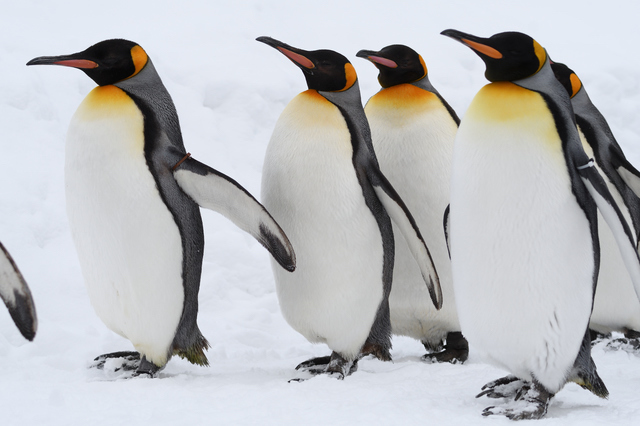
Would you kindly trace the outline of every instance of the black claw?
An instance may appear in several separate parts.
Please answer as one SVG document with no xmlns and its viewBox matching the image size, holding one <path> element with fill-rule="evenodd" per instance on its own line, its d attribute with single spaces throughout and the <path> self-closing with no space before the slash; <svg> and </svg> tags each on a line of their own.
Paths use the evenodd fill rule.
<svg viewBox="0 0 640 426">
<path fill-rule="evenodd" d="M 120 352 L 115 352 L 101 355 L 95 358 L 94 361 L 101 361 L 109 359 L 118 358 L 124 358 L 128 360 L 140 360 L 140 353 L 133 351 L 118 351 Z"/>
<path fill-rule="evenodd" d="M 482 415 L 485 416 L 493 415 L 494 414 L 491 410 L 495 408 L 495 406 L 491 406 L 487 407 L 483 410 Z"/>
<path fill-rule="evenodd" d="M 296 366 L 295 370 L 304 369 L 308 369 L 314 367 L 325 366 L 329 364 L 331 360 L 331 356 L 325 356 L 321 357 L 313 358 L 303 362 Z"/>
</svg>

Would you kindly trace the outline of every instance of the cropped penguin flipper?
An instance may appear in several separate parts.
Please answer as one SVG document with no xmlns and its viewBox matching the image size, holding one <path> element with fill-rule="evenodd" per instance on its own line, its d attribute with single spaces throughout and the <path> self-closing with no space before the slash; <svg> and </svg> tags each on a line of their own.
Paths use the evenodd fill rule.
<svg viewBox="0 0 640 426">
<path fill-rule="evenodd" d="M 0 296 L 7 307 L 14 322 L 23 336 L 31 342 L 35 336 L 37 328 L 37 319 L 34 302 L 29 288 L 18 268 L 4 246 L 0 242 Z"/>
<path fill-rule="evenodd" d="M 449 238 L 450 232 L 450 203 L 445 209 L 443 217 L 443 225 L 446 243 L 448 251 L 449 257 L 450 259 L 451 255 L 450 244 Z"/>
<path fill-rule="evenodd" d="M 371 183 L 377 195 L 393 222 L 397 225 L 404 237 L 409 247 L 412 254 L 419 266 L 424 280 L 428 288 L 432 302 L 437 309 L 441 309 L 443 302 L 443 297 L 438 275 L 429 250 L 417 226 L 413 217 L 400 197 L 390 183 L 382 173 L 378 171 L 372 175 Z"/>
<path fill-rule="evenodd" d="M 612 146 L 611 149 L 612 158 L 617 171 L 620 176 L 633 192 L 636 196 L 640 197 L 640 172 L 629 162 L 621 151 L 620 152 Z"/>
<path fill-rule="evenodd" d="M 606 184 L 594 166 L 593 160 L 589 160 L 588 164 L 578 167 L 578 172 L 588 191 L 593 199 L 615 238 L 621 255 L 627 269 L 634 285 L 637 297 L 640 301 L 640 258 L 636 249 L 634 241 L 635 240 L 625 219 L 606 186 Z"/>
<path fill-rule="evenodd" d="M 291 272 L 295 270 L 296 263 L 294 250 L 285 233 L 263 206 L 253 196 L 234 180 L 227 176 L 194 159 L 190 158 L 180 164 L 174 171 L 174 176 L 180 188 L 199 205 L 217 212 L 226 217 L 243 230 L 249 233 L 268 250 L 279 264 L 285 269 Z"/>
</svg>

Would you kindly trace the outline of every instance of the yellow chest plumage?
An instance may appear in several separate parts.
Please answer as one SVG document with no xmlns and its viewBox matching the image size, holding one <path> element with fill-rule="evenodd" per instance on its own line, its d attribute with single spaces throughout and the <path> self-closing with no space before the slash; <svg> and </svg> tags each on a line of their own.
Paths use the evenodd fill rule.
<svg viewBox="0 0 640 426">
<path fill-rule="evenodd" d="M 416 116 L 422 116 L 439 108 L 443 108 L 442 102 L 435 94 L 417 87 L 411 84 L 401 84 L 384 89 L 375 94 L 368 102 L 366 108 L 367 114 L 375 114 L 379 111 L 384 113 L 389 119 L 409 119 Z"/>
<path fill-rule="evenodd" d="M 517 133 L 535 135 L 539 140 L 560 148 L 561 143 L 552 114 L 542 96 L 538 93 L 521 87 L 509 82 L 499 82 L 486 85 L 478 93 L 473 100 L 465 116 L 465 120 L 484 123 L 488 126 L 499 126 L 506 129 L 513 128 Z M 513 143 L 517 143 L 517 138 L 514 138 Z"/>
</svg>

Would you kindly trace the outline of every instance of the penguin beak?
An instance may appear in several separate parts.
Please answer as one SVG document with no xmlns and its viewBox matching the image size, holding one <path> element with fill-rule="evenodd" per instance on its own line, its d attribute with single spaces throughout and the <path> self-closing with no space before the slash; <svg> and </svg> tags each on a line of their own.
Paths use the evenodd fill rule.
<svg viewBox="0 0 640 426">
<path fill-rule="evenodd" d="M 382 57 L 379 52 L 368 50 L 361 50 L 355 55 L 368 60 L 375 65 L 380 65 L 389 68 L 396 68 L 398 67 L 397 63 L 389 59 Z"/>
<path fill-rule="evenodd" d="M 26 64 L 27 66 L 34 65 L 57 65 L 71 67 L 81 69 L 93 69 L 98 67 L 98 63 L 81 57 L 81 53 L 77 53 L 72 55 L 52 56 L 44 56 L 35 58 L 31 60 Z"/>
<path fill-rule="evenodd" d="M 475 36 L 452 29 L 441 31 L 441 34 L 449 37 L 464 44 L 472 49 L 477 53 L 495 59 L 501 59 L 503 56 L 501 52 L 488 45 L 488 39 Z"/>
<path fill-rule="evenodd" d="M 262 36 L 255 39 L 258 41 L 266 44 L 278 50 L 288 58 L 295 64 L 303 70 L 301 71 L 311 74 L 313 74 L 312 70 L 316 67 L 313 61 L 308 58 L 310 52 L 296 48 L 270 37 Z"/>
</svg>

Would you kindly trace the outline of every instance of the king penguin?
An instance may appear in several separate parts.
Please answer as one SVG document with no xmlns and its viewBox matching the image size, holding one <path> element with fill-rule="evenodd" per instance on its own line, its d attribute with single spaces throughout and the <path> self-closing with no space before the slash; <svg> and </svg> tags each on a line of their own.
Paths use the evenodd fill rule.
<svg viewBox="0 0 640 426">
<path fill-rule="evenodd" d="M 312 373 L 327 373 L 342 379 L 356 370 L 358 359 L 370 353 L 383 360 L 390 360 L 391 337 L 388 300 L 393 275 L 394 245 L 391 217 L 405 236 L 420 267 L 433 303 L 438 309 L 442 304 L 442 296 L 437 274 L 429 252 L 415 223 L 404 203 L 380 170 L 372 147 L 370 131 L 363 109 L 356 74 L 352 65 L 342 54 L 329 50 L 307 51 L 293 47 L 269 37 L 261 37 L 257 40 L 277 49 L 303 71 L 308 88 L 289 103 L 278 119 L 267 149 L 263 169 L 262 200 L 282 226 L 296 248 L 298 263 L 294 274 L 283 274 L 273 267 L 278 297 L 283 315 L 289 324 L 311 342 L 327 344 L 332 351 L 332 356 L 312 359 L 297 366 Z"/>
<path fill-rule="evenodd" d="M 15 324 L 23 336 L 30 341 L 34 339 L 37 328 L 37 318 L 34 303 L 31 292 L 23 276 L 11 256 L 2 243 L 0 243 L 0 297 L 5 304 Z"/>
<path fill-rule="evenodd" d="M 640 188 L 640 172 L 628 161 L 616 140 L 605 118 L 591 101 L 579 77 L 564 64 L 552 62 L 551 67 L 556 77 L 566 89 L 570 97 L 583 147 L 586 153 L 595 159 L 595 165 L 607 184 L 608 188 L 625 218 L 637 242 L 640 234 L 640 200 L 638 196 Z M 608 334 L 615 331 L 624 333 L 627 338 L 640 339 L 640 302 L 635 295 L 633 284 L 624 264 L 611 231 L 607 226 L 599 226 L 599 233 L 601 252 L 601 262 L 598 283 L 589 327 L 597 333 Z"/>
<path fill-rule="evenodd" d="M 204 352 L 209 346 L 197 326 L 198 296 L 204 247 L 203 229 L 199 206 L 219 212 L 257 239 L 287 271 L 295 270 L 295 255 L 287 237 L 262 205 L 234 180 L 192 158 L 185 152 L 176 109 L 151 60 L 141 46 L 131 41 L 114 39 L 100 42 L 79 53 L 33 59 L 26 65 L 61 65 L 80 69 L 99 85 L 87 95 L 73 117 L 67 135 L 65 169 L 66 203 L 70 226 L 90 300 L 98 315 L 108 328 L 132 342 L 137 352 L 118 352 L 97 357 L 98 367 L 111 357 L 126 357 L 135 375 L 155 376 L 175 354 L 199 365 L 209 365 Z"/>
<path fill-rule="evenodd" d="M 468 356 L 468 344 L 461 333 L 454 300 L 449 254 L 442 225 L 442 216 L 449 203 L 449 187 L 453 143 L 460 119 L 455 112 L 430 82 L 425 61 L 416 51 L 405 45 L 390 45 L 378 51 L 360 50 L 357 56 L 368 60 L 379 69 L 378 81 L 383 88 L 370 98 L 364 109 L 371 129 L 373 146 L 382 171 L 396 189 L 409 208 L 426 240 L 435 243 L 430 246 L 442 289 L 444 302 L 441 310 L 434 309 L 418 267 L 402 237 L 395 226 L 396 252 L 392 290 L 389 299 L 392 334 L 409 336 L 422 342 L 428 352 L 422 359 L 433 361 L 464 362 Z"/>
<path fill-rule="evenodd" d="M 551 70 L 546 50 L 529 36 L 514 31 L 483 38 L 453 30 L 441 32 L 472 49 L 486 63 L 485 77 L 491 82 L 477 93 L 462 120 L 455 139 L 452 170 L 449 234 L 454 288 L 461 327 L 471 346 L 484 358 L 511 372 L 509 376 L 487 384 L 478 396 L 507 397 L 516 400 L 505 407 L 487 407 L 483 415 L 503 414 L 512 419 L 542 418 L 546 413 L 550 399 L 570 380 L 606 399 L 608 392 L 590 355 L 589 321 L 598 273 L 600 253 L 597 226 L 597 207 L 612 228 L 635 279 L 634 284 L 640 283 L 640 265 L 631 232 L 603 180 L 582 148 L 568 95 Z"/>
</svg>

